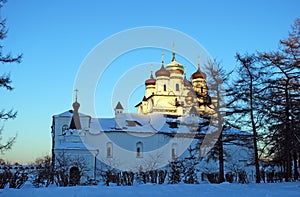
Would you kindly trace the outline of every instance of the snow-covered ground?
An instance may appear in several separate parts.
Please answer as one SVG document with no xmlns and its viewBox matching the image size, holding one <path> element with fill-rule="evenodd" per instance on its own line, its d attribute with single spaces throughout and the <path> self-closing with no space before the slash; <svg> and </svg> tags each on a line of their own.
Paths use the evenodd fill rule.
<svg viewBox="0 0 300 197">
<path fill-rule="evenodd" d="M 0 196 L 3 197 L 26 196 L 34 197 L 38 196 L 47 197 L 55 196 L 56 197 L 62 196 L 67 197 L 78 196 L 120 196 L 124 197 L 129 196 L 136 196 L 145 197 L 149 196 L 153 197 L 160 196 L 185 196 L 183 197 L 192 196 L 203 196 L 207 197 L 214 196 L 250 196 L 261 197 L 261 196 L 284 197 L 289 196 L 300 197 L 300 182 L 291 182 L 293 183 L 252 184 L 231 184 L 227 183 L 219 184 L 208 184 L 188 185 L 184 184 L 170 185 L 156 185 L 148 184 L 144 185 L 126 186 L 87 186 L 65 187 L 54 187 L 54 186 L 47 188 L 33 188 L 27 184 L 21 189 L 10 189 L 6 188 L 0 191 Z"/>
</svg>

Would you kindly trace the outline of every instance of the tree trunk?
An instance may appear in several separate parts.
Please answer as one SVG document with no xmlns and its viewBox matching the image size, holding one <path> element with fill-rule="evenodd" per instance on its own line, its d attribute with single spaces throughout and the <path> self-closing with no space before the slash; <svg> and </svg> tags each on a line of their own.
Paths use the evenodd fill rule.
<svg viewBox="0 0 300 197">
<path fill-rule="evenodd" d="M 249 74 L 250 78 L 250 85 L 249 89 L 250 91 L 249 95 L 250 103 L 250 113 L 251 123 L 253 134 L 253 138 L 254 156 L 255 163 L 256 179 L 256 183 L 260 183 L 260 176 L 259 165 L 258 156 L 257 139 L 257 134 L 255 122 L 254 117 L 253 97 L 253 79 L 252 74 L 248 68 L 247 66 L 246 68 Z"/>
<path fill-rule="evenodd" d="M 298 153 L 298 168 L 300 167 L 300 153 Z M 299 177 L 299 173 L 298 173 L 298 177 Z M 297 169 L 298 172 L 298 169 Z M 300 170 L 300 169 L 299 170 Z"/>
<path fill-rule="evenodd" d="M 289 88 L 288 86 L 289 82 L 289 78 L 286 82 L 285 87 L 285 116 L 286 120 L 285 131 L 285 142 L 284 144 L 287 156 L 287 160 L 286 173 L 285 181 L 287 182 L 291 181 L 292 175 L 292 169 L 291 162 L 292 164 L 291 153 L 291 145 L 290 143 L 292 138 L 291 137 L 291 127 L 289 118 L 290 116 L 290 105 L 289 92 Z"/>
<path fill-rule="evenodd" d="M 285 180 L 286 182 L 290 182 L 291 181 L 292 173 L 291 158 L 291 154 L 289 153 L 287 153 L 287 160 L 286 171 L 286 175 Z"/>
<path fill-rule="evenodd" d="M 223 136 L 222 132 L 222 130 L 218 140 L 219 150 L 219 183 L 225 182 L 224 173 L 224 156 L 222 136 Z"/>
<path fill-rule="evenodd" d="M 295 151 L 293 156 L 294 166 L 294 180 L 298 180 L 299 173 L 298 172 L 297 158 L 297 154 Z"/>
<path fill-rule="evenodd" d="M 257 140 L 257 136 L 256 129 L 254 129 L 253 132 L 253 137 L 254 153 L 255 163 L 256 179 L 256 183 L 260 183 L 260 173 L 259 166 L 258 155 Z"/>
</svg>

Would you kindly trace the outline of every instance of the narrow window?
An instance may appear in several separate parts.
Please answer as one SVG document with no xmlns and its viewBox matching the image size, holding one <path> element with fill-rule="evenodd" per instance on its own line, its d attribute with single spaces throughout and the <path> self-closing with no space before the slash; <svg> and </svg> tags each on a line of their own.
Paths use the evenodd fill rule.
<svg viewBox="0 0 300 197">
<path fill-rule="evenodd" d="M 142 142 L 138 142 L 136 145 L 136 157 L 140 158 L 143 157 L 142 153 L 143 149 L 143 145 Z"/>
<path fill-rule="evenodd" d="M 172 159 L 175 160 L 177 158 L 176 151 L 177 144 L 175 143 L 172 144 L 171 155 Z"/>
<path fill-rule="evenodd" d="M 172 159 L 175 160 L 176 158 L 176 152 L 175 148 L 172 148 Z"/>
<path fill-rule="evenodd" d="M 112 153 L 112 144 L 113 143 L 109 142 L 107 144 L 107 158 L 111 158 L 113 156 Z"/>
<path fill-rule="evenodd" d="M 137 157 L 141 157 L 141 154 L 140 147 L 137 147 Z"/>
<path fill-rule="evenodd" d="M 176 91 L 179 91 L 179 84 L 176 84 Z"/>
<path fill-rule="evenodd" d="M 201 93 L 205 92 L 204 91 L 202 86 L 201 89 Z"/>
<path fill-rule="evenodd" d="M 108 158 L 111 157 L 111 148 L 109 147 L 107 147 L 107 156 Z"/>
<path fill-rule="evenodd" d="M 168 91 L 166 89 L 166 84 L 164 84 L 164 91 Z"/>
</svg>

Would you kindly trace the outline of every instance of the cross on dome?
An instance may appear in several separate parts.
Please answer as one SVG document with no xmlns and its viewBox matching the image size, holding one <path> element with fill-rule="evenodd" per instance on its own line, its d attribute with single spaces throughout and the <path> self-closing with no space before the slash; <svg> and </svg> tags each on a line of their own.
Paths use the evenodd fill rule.
<svg viewBox="0 0 300 197">
<path fill-rule="evenodd" d="M 201 73 L 200 62 L 200 55 L 198 55 L 198 68 L 196 72 L 192 74 L 191 78 L 192 80 L 195 79 L 200 79 L 198 78 L 206 79 L 206 74 L 202 72 Z"/>
<path fill-rule="evenodd" d="M 172 61 L 176 61 L 175 54 L 175 43 L 173 40 L 172 45 Z"/>
<path fill-rule="evenodd" d="M 200 55 L 198 55 L 198 68 L 200 71 Z"/>
<path fill-rule="evenodd" d="M 151 85 L 155 85 L 156 81 L 153 77 L 153 64 L 151 64 L 150 67 L 150 78 L 145 81 L 145 84 L 146 86 Z"/>
<path fill-rule="evenodd" d="M 150 73 L 152 76 L 153 72 L 153 64 L 151 64 L 150 67 Z"/>
<path fill-rule="evenodd" d="M 78 96 L 78 92 L 79 90 L 77 88 L 74 90 L 75 94 L 75 102 L 77 102 Z"/>
</svg>

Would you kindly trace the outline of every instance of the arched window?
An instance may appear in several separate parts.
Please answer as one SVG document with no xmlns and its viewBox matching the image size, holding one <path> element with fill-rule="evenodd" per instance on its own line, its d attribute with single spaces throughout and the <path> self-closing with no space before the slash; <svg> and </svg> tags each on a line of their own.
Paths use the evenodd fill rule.
<svg viewBox="0 0 300 197">
<path fill-rule="evenodd" d="M 62 135 L 65 135 L 65 130 L 68 130 L 69 128 L 69 126 L 65 124 L 65 125 L 62 126 Z"/>
<path fill-rule="evenodd" d="M 164 91 L 167 91 L 166 84 L 164 84 Z"/>
<path fill-rule="evenodd" d="M 176 84 L 176 91 L 179 91 L 179 84 Z"/>
<path fill-rule="evenodd" d="M 143 157 L 143 143 L 142 142 L 138 142 L 136 145 L 136 157 L 140 158 Z"/>
<path fill-rule="evenodd" d="M 204 91 L 204 88 L 202 86 L 201 88 L 201 93 L 205 92 Z"/>
<path fill-rule="evenodd" d="M 174 161 L 177 157 L 176 150 L 177 144 L 175 143 L 172 144 L 171 155 L 171 156 Z"/>
<path fill-rule="evenodd" d="M 112 158 L 113 156 L 113 146 L 111 142 L 108 142 L 107 145 L 107 158 Z"/>
</svg>

